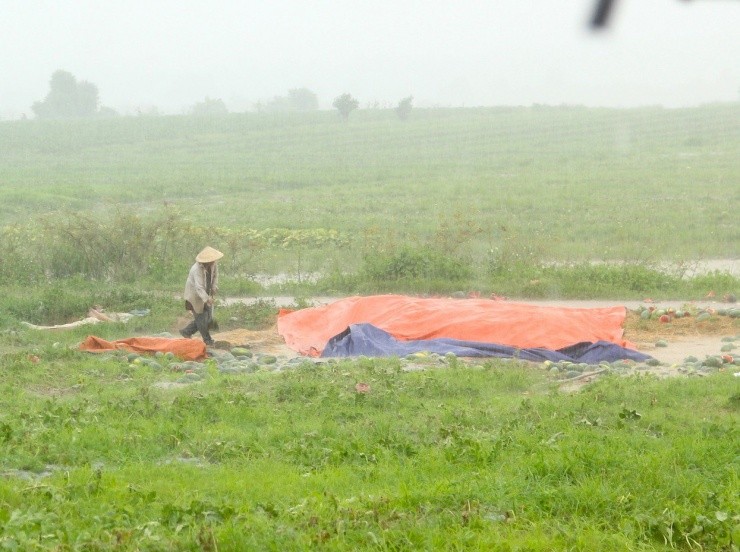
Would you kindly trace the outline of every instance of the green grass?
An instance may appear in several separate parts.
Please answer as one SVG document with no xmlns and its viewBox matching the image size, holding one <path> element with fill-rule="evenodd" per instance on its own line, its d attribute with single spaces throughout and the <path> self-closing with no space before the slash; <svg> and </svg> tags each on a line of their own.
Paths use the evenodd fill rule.
<svg viewBox="0 0 740 552">
<path fill-rule="evenodd" d="M 0 201 L 4 221 L 25 221 L 28 216 L 60 209 L 109 212 L 114 206 L 142 214 L 167 203 L 177 205 L 196 223 L 235 228 L 334 228 L 358 238 L 370 229 L 391 232 L 404 240 L 430 238 L 443 222 L 463 213 L 483 229 L 474 241 L 476 254 L 515 239 L 540 247 L 549 259 L 641 259 L 645 258 L 690 259 L 736 255 L 737 227 L 731 205 L 739 200 L 735 186 L 740 174 L 740 128 L 737 103 L 680 110 L 645 109 L 511 108 L 415 110 L 410 120 L 399 122 L 391 111 L 358 111 L 346 125 L 330 113 L 284 116 L 237 114 L 212 119 L 184 117 L 132 118 L 89 121 L 33 121 L 0 123 Z"/>
<path fill-rule="evenodd" d="M 676 110 L 649 108 L 624 110 L 557 107 L 415 110 L 409 121 L 399 122 L 391 111 L 371 110 L 355 113 L 346 125 L 330 113 L 282 115 L 233 114 L 218 118 L 148 117 L 85 121 L 21 121 L 0 123 L 0 246 L 11 263 L 0 264 L 0 284 L 44 285 L 50 280 L 77 278 L 122 284 L 140 283 L 163 290 L 177 286 L 193 255 L 207 242 L 223 250 L 224 289 L 233 294 L 286 293 L 369 293 L 389 290 L 440 293 L 469 288 L 521 297 L 678 297 L 709 292 L 737 294 L 737 279 L 715 274 L 717 282 L 688 282 L 657 271 L 658 262 L 669 261 L 678 267 L 707 258 L 735 258 L 739 239 L 733 207 L 739 200 L 736 182 L 740 180 L 740 115 L 737 103 Z M 294 282 L 263 291 L 254 279 L 259 274 L 286 274 Z M 592 261 L 628 262 L 626 269 L 588 266 Z"/>
<path fill-rule="evenodd" d="M 49 324 L 78 320 L 95 303 L 113 311 L 150 308 L 149 317 L 95 327 L 96 335 L 110 339 L 172 330 L 184 310 L 178 295 L 192 257 L 206 242 L 223 250 L 222 294 L 240 295 L 396 291 L 437 293 L 469 288 L 526 297 L 700 298 L 709 290 L 738 293 L 738 279 L 721 272 L 689 279 L 657 270 L 657 260 L 681 262 L 736 256 L 740 136 L 738 104 L 677 110 L 548 108 L 417 110 L 403 124 L 389 111 L 358 111 L 346 125 L 327 112 L 296 116 L 233 115 L 214 119 L 171 117 L 84 121 L 0 122 L 0 294 L 0 547 L 12 550 L 667 550 L 737 550 L 740 539 L 739 380 L 725 371 L 701 379 L 603 378 L 576 395 L 557 392 L 543 370 L 512 361 L 405 373 L 397 359 L 357 359 L 272 373 L 227 376 L 211 366 L 204 381 L 181 388 L 163 388 L 181 375 L 130 364 L 120 357 L 85 355 L 74 347 L 91 331 L 34 332 L 18 322 Z M 221 328 L 265 328 L 274 322 L 276 305 L 267 299 L 250 306 L 218 307 Z M 261 287 L 256 273 L 301 275 L 321 272 L 320 280 Z M 368 395 L 354 392 L 358 381 L 371 385 Z M 590 263 L 603 260 L 629 261 L 624 265 Z"/>
<path fill-rule="evenodd" d="M 26 335 L 2 335 L 2 359 L 0 519 L 0 543 L 9 548 L 53 550 L 242 550 L 246 549 L 413 550 L 658 550 L 681 549 L 730 550 L 733 530 L 737 540 L 740 488 L 737 444 L 738 382 L 727 372 L 700 380 L 605 377 L 574 396 L 549 390 L 545 371 L 515 362 L 489 361 L 477 366 L 404 372 L 399 361 L 363 359 L 304 366 L 286 372 L 227 377 L 212 369 L 203 383 L 169 391 L 153 384 L 177 379 L 177 375 L 134 366 L 115 356 L 87 355 L 50 342 L 60 337 L 41 336 L 23 346 Z M 354 384 L 361 381 L 371 385 L 369 394 L 356 394 Z M 42 359 L 37 365 L 27 359 L 31 350 Z"/>
</svg>

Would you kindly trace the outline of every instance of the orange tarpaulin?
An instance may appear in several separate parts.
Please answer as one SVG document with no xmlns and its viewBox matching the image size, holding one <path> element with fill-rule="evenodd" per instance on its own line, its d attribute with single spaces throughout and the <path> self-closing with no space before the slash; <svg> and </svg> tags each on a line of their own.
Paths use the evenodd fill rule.
<svg viewBox="0 0 740 552">
<path fill-rule="evenodd" d="M 126 350 L 134 352 L 154 354 L 159 351 L 164 352 L 172 352 L 178 357 L 185 360 L 201 360 L 206 358 L 206 344 L 199 340 L 179 338 L 143 337 L 136 337 L 112 341 L 108 341 L 95 336 L 88 336 L 80 345 L 81 350 L 92 352 L 99 352 L 115 350 Z"/>
<path fill-rule="evenodd" d="M 401 340 L 417 340 L 439 338 L 449 338 L 499 344 L 522 348 L 540 347 L 550 349 L 557 349 L 581 342 L 607 341 L 625 347 L 633 347 L 623 337 L 623 325 L 626 315 L 626 307 L 583 308 L 545 307 L 513 302 L 482 299 L 422 298 L 394 295 L 350 297 L 322 306 L 293 311 L 281 310 L 278 319 L 278 331 L 290 348 L 304 355 L 319 356 L 329 339 L 343 331 L 351 324 L 362 323 L 373 324 Z"/>
</svg>

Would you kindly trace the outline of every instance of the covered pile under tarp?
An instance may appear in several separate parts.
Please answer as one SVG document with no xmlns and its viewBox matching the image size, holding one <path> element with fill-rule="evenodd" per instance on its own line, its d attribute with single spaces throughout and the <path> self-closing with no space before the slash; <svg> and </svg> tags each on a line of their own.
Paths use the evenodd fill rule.
<svg viewBox="0 0 740 552">
<path fill-rule="evenodd" d="M 568 361 L 575 363 L 596 364 L 603 361 L 610 362 L 627 359 L 639 362 L 647 360 L 650 356 L 606 341 L 584 342 L 556 350 L 541 348 L 519 348 L 492 343 L 485 343 L 444 338 L 424 340 L 399 341 L 388 333 L 370 324 L 352 324 L 345 331 L 330 339 L 322 353 L 322 357 L 366 356 L 371 357 L 403 356 L 420 352 L 444 354 L 451 353 L 463 357 L 485 357 L 516 358 L 529 361 L 540 362 L 548 360 L 553 362 Z"/>
<path fill-rule="evenodd" d="M 626 307 L 583 308 L 547 307 L 515 302 L 480 299 L 424 298 L 395 295 L 350 297 L 322 306 L 294 311 L 282 310 L 278 318 L 278 331 L 290 348 L 304 355 L 321 356 L 330 339 L 343 333 L 352 325 L 369 324 L 387 333 L 397 342 L 432 340 L 441 338 L 521 349 L 543 349 L 554 351 L 579 344 L 604 342 L 613 344 L 620 348 L 630 348 L 631 344 L 623 339 L 623 325 L 626 315 Z M 331 353 L 340 356 L 339 349 L 334 349 Z M 361 339 L 370 339 L 366 333 Z"/>
<path fill-rule="evenodd" d="M 89 336 L 79 345 L 81 350 L 92 352 L 100 352 L 116 350 L 127 350 L 133 352 L 153 354 L 157 352 L 172 352 L 179 358 L 186 360 L 201 360 L 206 358 L 206 346 L 204 342 L 195 339 L 150 337 L 135 337 L 113 341 L 108 341 L 95 336 Z"/>
</svg>

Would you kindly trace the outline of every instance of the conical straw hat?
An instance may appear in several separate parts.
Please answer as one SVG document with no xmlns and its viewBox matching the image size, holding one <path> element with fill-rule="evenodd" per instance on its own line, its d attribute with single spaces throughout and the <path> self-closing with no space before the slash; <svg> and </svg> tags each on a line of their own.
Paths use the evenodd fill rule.
<svg viewBox="0 0 740 552">
<path fill-rule="evenodd" d="M 207 245 L 196 257 L 196 261 L 202 263 L 208 263 L 216 261 L 223 257 L 223 253 Z"/>
</svg>

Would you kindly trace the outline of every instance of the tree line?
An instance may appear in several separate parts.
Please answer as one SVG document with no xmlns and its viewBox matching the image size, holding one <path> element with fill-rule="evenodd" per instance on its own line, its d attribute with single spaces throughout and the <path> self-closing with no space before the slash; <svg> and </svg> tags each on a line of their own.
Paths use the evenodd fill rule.
<svg viewBox="0 0 740 552">
<path fill-rule="evenodd" d="M 37 119 L 56 119 L 107 116 L 114 116 L 118 114 L 111 108 L 100 105 L 98 86 L 85 80 L 78 80 L 72 73 L 59 69 L 52 74 L 49 84 L 49 91 L 43 100 L 34 102 L 32 109 Z M 255 107 L 258 112 L 307 112 L 319 110 L 318 96 L 306 87 L 289 90 L 286 96 L 275 96 L 271 100 L 258 102 Z M 206 97 L 203 101 L 197 102 L 189 109 L 189 113 L 199 116 L 217 116 L 229 113 L 227 106 L 221 99 Z M 348 120 L 352 112 L 359 108 L 359 101 L 349 93 L 344 93 L 334 99 L 332 106 L 343 120 Z M 400 120 L 406 120 L 412 111 L 413 95 L 400 100 L 394 110 Z"/>
</svg>

